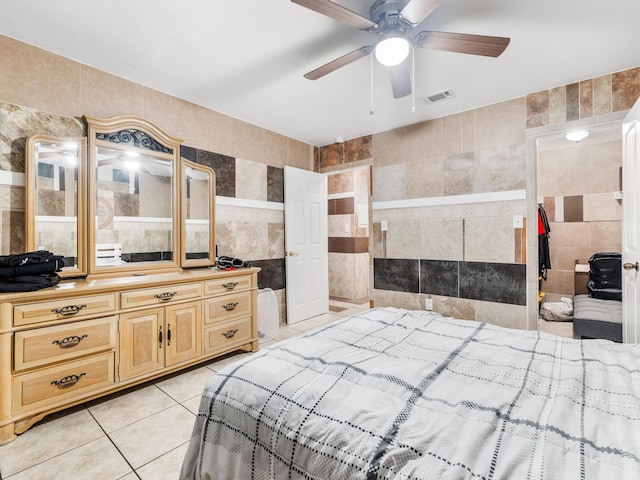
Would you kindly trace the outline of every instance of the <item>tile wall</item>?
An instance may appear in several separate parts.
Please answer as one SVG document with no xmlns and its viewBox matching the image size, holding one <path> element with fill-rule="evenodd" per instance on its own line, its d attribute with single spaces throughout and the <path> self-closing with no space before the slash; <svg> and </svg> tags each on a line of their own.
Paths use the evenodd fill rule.
<svg viewBox="0 0 640 480">
<path fill-rule="evenodd" d="M 216 209 L 216 238 L 220 254 L 242 258 L 264 269 L 259 280 L 261 288 L 272 287 L 278 296 L 281 312 L 285 312 L 284 275 L 284 219 L 282 207 L 283 189 L 282 174 L 284 165 L 310 170 L 312 164 L 311 149 L 309 145 L 157 91 L 0 35 L 0 173 L 0 210 L 2 225 L 0 255 L 24 250 L 24 193 L 23 182 L 25 141 L 29 135 L 82 136 L 86 133 L 82 115 L 106 118 L 119 115 L 137 115 L 156 123 L 164 130 L 184 140 L 183 156 L 214 167 L 217 175 L 217 195 L 221 197 L 269 202 L 260 207 L 239 207 L 223 199 Z"/>
</svg>

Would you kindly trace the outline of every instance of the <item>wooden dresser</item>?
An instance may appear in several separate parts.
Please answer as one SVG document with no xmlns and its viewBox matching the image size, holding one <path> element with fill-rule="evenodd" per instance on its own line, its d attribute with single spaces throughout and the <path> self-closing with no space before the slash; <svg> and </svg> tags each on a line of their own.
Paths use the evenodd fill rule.
<svg viewBox="0 0 640 480">
<path fill-rule="evenodd" d="M 257 325 L 257 268 L 224 271 L 202 268 L 175 272 L 63 281 L 57 287 L 28 293 L 0 294 L 0 444 L 6 444 L 48 414 L 219 356 L 238 349 L 257 351 L 259 347 Z"/>
</svg>

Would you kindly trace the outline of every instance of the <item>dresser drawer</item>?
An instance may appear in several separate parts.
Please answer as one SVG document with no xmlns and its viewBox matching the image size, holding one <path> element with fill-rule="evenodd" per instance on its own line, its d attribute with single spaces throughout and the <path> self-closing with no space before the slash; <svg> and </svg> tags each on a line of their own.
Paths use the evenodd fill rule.
<svg viewBox="0 0 640 480">
<path fill-rule="evenodd" d="M 13 311 L 13 320 L 14 326 L 18 326 L 55 320 L 78 318 L 85 318 L 89 316 L 95 316 L 98 314 L 109 314 L 115 311 L 115 294 L 104 294 L 102 295 L 92 295 L 80 297 L 71 297 L 51 301 L 20 305 L 15 305 Z"/>
<path fill-rule="evenodd" d="M 251 275 L 238 275 L 238 276 L 222 278 L 205 282 L 205 295 L 213 295 L 237 291 L 250 289 L 252 285 L 252 279 Z"/>
<path fill-rule="evenodd" d="M 202 296 L 202 283 L 195 283 L 193 284 L 184 284 L 124 292 L 120 294 L 121 308 L 123 309 L 134 308 L 144 306 L 155 305 L 173 302 L 180 300 L 198 298 Z"/>
<path fill-rule="evenodd" d="M 48 407 L 54 402 L 72 399 L 80 395 L 111 385 L 115 383 L 114 370 L 114 352 L 110 352 L 29 373 L 13 376 L 12 381 L 12 409 L 14 414 L 42 407 Z"/>
<path fill-rule="evenodd" d="M 86 355 L 114 349 L 116 345 L 117 331 L 117 320 L 115 316 L 101 318 L 14 333 L 14 367 L 16 371 L 71 359 Z"/>
<path fill-rule="evenodd" d="M 246 291 L 233 294 L 226 295 L 205 300 L 204 305 L 204 322 L 205 326 L 228 321 L 240 317 L 251 315 L 251 305 L 252 291 Z"/>
<path fill-rule="evenodd" d="M 251 318 L 247 317 L 211 327 L 205 328 L 204 333 L 204 348 L 205 354 L 226 349 L 237 345 L 241 345 L 247 343 L 251 340 Z"/>
</svg>

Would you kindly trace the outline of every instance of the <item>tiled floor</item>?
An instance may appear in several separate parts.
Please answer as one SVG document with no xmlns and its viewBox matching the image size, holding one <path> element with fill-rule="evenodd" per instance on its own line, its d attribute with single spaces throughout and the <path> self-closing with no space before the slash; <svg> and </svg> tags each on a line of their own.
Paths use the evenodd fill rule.
<svg viewBox="0 0 640 480">
<path fill-rule="evenodd" d="M 203 386 L 214 372 L 231 363 L 251 354 L 241 352 L 198 367 L 95 401 L 50 416 L 8 444 L 0 447 L 0 480 L 95 480 L 176 479 L 189 441 Z M 291 325 L 280 326 L 276 337 L 260 346 L 266 346 L 324 324 L 330 323 L 369 307 L 368 303 L 361 305 L 332 301 L 330 313 Z"/>
</svg>

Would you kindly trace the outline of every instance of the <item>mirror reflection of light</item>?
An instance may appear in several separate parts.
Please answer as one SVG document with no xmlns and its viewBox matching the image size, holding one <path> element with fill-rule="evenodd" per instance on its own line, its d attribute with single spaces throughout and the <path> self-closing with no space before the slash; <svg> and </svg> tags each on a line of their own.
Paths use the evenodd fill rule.
<svg viewBox="0 0 640 480">
<path fill-rule="evenodd" d="M 126 168 L 130 170 L 136 170 L 140 167 L 140 163 L 138 161 L 134 160 L 124 160 L 123 163 Z"/>
</svg>

